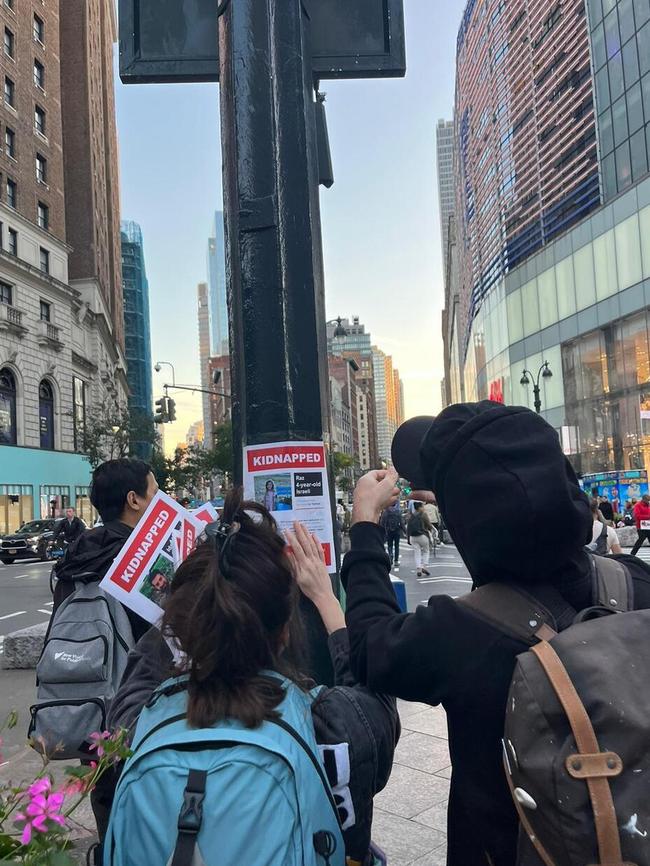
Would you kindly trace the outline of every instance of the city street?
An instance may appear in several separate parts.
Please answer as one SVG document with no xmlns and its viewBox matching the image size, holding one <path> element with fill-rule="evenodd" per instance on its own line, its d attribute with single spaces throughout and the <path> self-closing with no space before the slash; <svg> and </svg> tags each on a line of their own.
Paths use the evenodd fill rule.
<svg viewBox="0 0 650 866">
<path fill-rule="evenodd" d="M 432 595 L 447 595 L 458 597 L 470 591 L 472 584 L 469 574 L 454 545 L 447 545 L 437 548 L 436 556 L 431 555 L 428 570 L 431 576 L 418 578 L 414 562 L 414 550 L 402 540 L 400 548 L 400 570 L 392 572 L 406 583 L 408 607 L 411 612 L 420 604 L 426 604 Z"/>
<path fill-rule="evenodd" d="M 0 656 L 3 650 L 4 636 L 10 632 L 47 621 L 51 613 L 52 599 L 49 584 L 49 576 L 53 564 L 29 561 L 18 561 L 9 566 L 0 564 Z"/>
</svg>

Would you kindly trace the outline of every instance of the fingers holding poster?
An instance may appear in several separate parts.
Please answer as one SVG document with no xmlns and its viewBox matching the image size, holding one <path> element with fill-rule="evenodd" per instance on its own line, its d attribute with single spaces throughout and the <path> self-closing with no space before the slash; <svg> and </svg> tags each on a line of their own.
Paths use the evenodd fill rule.
<svg viewBox="0 0 650 866">
<path fill-rule="evenodd" d="M 266 507 L 273 515 L 281 531 L 291 527 L 296 520 L 301 521 L 321 541 L 328 567 L 334 566 L 334 538 L 324 444 L 320 442 L 286 442 L 255 446 L 249 446 L 244 449 L 244 488 L 246 498 L 253 500 Z"/>
</svg>

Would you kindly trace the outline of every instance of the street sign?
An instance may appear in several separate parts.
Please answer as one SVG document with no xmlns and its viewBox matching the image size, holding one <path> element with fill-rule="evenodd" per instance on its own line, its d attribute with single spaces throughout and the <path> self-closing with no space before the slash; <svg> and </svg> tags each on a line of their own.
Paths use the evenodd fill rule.
<svg viewBox="0 0 650 866">
<path fill-rule="evenodd" d="M 123 83 L 152 83 L 217 82 L 219 77 L 216 0 L 119 0 L 120 46 L 120 75 Z M 312 51 L 314 76 L 319 79 L 387 77 L 403 77 L 406 69 L 403 0 L 303 0 L 303 5 L 312 21 Z"/>
</svg>

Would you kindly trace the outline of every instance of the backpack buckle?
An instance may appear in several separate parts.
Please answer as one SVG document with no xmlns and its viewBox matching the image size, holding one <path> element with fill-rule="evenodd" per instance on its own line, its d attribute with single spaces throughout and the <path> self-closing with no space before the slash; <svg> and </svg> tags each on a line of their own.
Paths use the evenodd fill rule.
<svg viewBox="0 0 650 866">
<path fill-rule="evenodd" d="M 205 771 L 189 770 L 188 781 L 183 794 L 183 803 L 179 815 L 177 827 L 180 833 L 197 835 L 201 828 L 203 816 L 203 803 L 205 796 L 207 775 Z"/>
<path fill-rule="evenodd" d="M 197 834 L 202 826 L 204 793 L 198 793 L 185 790 L 183 804 L 179 815 L 178 824 L 178 830 L 184 833 Z"/>
</svg>

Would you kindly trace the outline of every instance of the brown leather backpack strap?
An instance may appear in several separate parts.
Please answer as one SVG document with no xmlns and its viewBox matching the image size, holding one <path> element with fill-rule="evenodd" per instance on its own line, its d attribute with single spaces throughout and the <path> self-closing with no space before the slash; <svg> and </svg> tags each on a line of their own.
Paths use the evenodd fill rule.
<svg viewBox="0 0 650 866">
<path fill-rule="evenodd" d="M 494 582 L 485 585 L 458 599 L 458 603 L 472 610 L 475 615 L 494 626 L 506 634 L 531 646 L 540 640 L 549 640 L 556 635 L 557 631 L 555 620 L 549 609 L 524 590 L 504 583 Z"/>
<path fill-rule="evenodd" d="M 548 677 L 567 716 L 575 739 L 579 754 L 573 757 L 579 761 L 581 756 L 591 757 L 599 754 L 601 750 L 590 719 L 565 667 L 552 646 L 547 641 L 543 641 L 532 647 L 532 652 L 536 655 Z M 622 857 L 618 825 L 609 780 L 601 775 L 586 778 L 594 815 L 599 854 L 601 864 L 622 864 Z"/>
<path fill-rule="evenodd" d="M 614 612 L 628 612 L 634 609 L 633 586 L 629 571 L 623 564 L 609 557 L 592 555 L 592 561 L 594 573 L 594 600 L 597 604 Z"/>
</svg>

